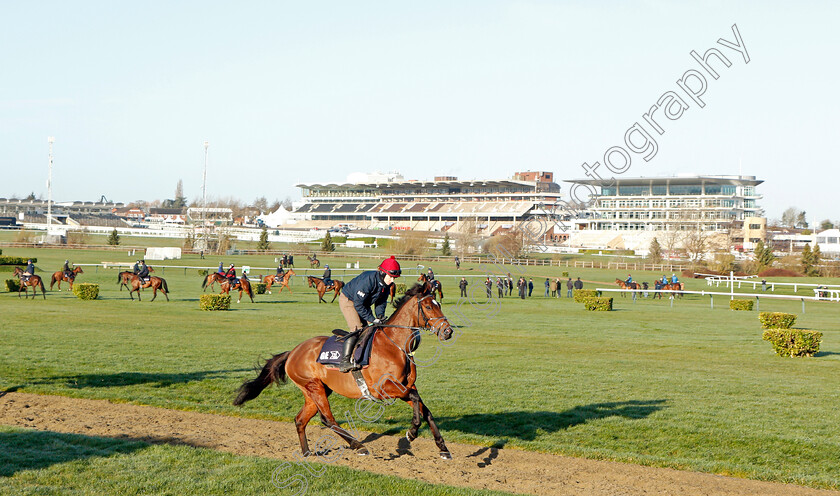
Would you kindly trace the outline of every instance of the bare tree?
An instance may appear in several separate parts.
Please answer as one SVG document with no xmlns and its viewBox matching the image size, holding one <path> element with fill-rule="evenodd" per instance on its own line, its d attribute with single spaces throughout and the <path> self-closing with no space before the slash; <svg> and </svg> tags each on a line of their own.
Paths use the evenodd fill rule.
<svg viewBox="0 0 840 496">
<path fill-rule="evenodd" d="M 795 227 L 800 211 L 795 207 L 788 207 L 783 213 L 781 219 L 781 224 L 786 227 Z"/>
<path fill-rule="evenodd" d="M 691 263 L 696 266 L 703 260 L 708 248 L 708 233 L 702 229 L 702 224 L 698 224 L 691 229 L 684 231 L 685 235 L 683 243 Z"/>
<path fill-rule="evenodd" d="M 457 235 L 457 244 L 456 251 L 459 256 L 463 257 L 475 251 L 479 237 L 476 231 L 476 223 L 474 218 L 470 217 L 460 221 L 460 229 Z"/>
</svg>

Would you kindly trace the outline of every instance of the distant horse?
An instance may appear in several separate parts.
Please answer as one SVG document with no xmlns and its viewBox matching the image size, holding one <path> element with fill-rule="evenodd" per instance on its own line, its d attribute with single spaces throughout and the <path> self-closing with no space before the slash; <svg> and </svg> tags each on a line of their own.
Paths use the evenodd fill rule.
<svg viewBox="0 0 840 496">
<path fill-rule="evenodd" d="M 618 286 L 622 289 L 636 290 L 639 289 L 639 284 L 634 282 L 629 283 L 629 284 L 622 280 L 617 278 L 615 281 Z M 622 292 L 621 295 L 622 297 L 626 297 L 626 294 Z"/>
<path fill-rule="evenodd" d="M 220 283 L 226 279 L 223 273 L 215 272 L 207 275 L 204 279 L 202 283 L 203 293 L 208 287 L 213 291 L 213 286 L 216 282 Z"/>
<path fill-rule="evenodd" d="M 118 274 L 118 279 L 120 283 L 120 292 L 124 287 L 128 288 L 130 284 L 131 278 L 135 273 L 131 271 L 123 271 Z M 149 267 L 149 273 L 155 272 L 153 268 Z"/>
<path fill-rule="evenodd" d="M 344 285 L 344 282 L 339 280 L 332 280 L 332 287 L 328 288 L 322 279 L 314 276 L 307 276 L 309 287 L 314 287 L 318 293 L 319 298 L 319 302 L 326 302 L 323 298 L 324 294 L 329 290 L 334 291 L 334 296 L 330 303 L 334 302 L 335 298 L 339 295 Z"/>
<path fill-rule="evenodd" d="M 162 292 L 169 302 L 168 293 L 170 292 L 165 279 L 154 276 L 150 276 L 149 281 L 144 284 L 140 277 L 131 273 L 122 272 L 118 277 L 118 283 L 125 284 L 129 289 L 129 294 L 133 302 L 133 292 L 138 292 L 138 301 L 141 301 L 140 293 L 140 289 L 152 287 L 153 291 L 153 297 L 151 301 L 155 299 L 158 291 Z M 123 274 L 128 274 L 129 276 L 127 283 L 122 282 L 125 280 Z"/>
<path fill-rule="evenodd" d="M 680 292 L 684 290 L 684 283 L 668 283 L 664 284 L 661 284 L 661 290 L 672 290 L 672 295 L 676 295 L 682 298 L 683 294 Z"/>
<path fill-rule="evenodd" d="M 250 298 L 252 303 L 254 303 L 253 295 L 253 291 L 249 280 L 244 273 L 235 284 L 231 285 L 230 281 L 226 279 L 220 283 L 221 290 L 221 294 L 228 294 L 232 290 L 239 290 L 239 298 L 236 303 L 241 303 L 242 293 L 246 291 Z"/>
<path fill-rule="evenodd" d="M 29 276 L 28 280 L 24 281 L 23 276 L 24 270 L 16 266 L 14 270 L 14 275 L 20 279 L 19 291 L 18 292 L 19 298 L 21 290 L 25 292 L 25 298 L 28 298 L 28 287 L 33 287 L 33 301 L 37 295 L 37 288 L 40 287 L 42 294 L 45 300 L 45 289 L 43 281 L 40 276 L 34 275 Z"/>
<path fill-rule="evenodd" d="M 429 281 L 425 273 L 421 273 L 417 279 L 422 283 L 426 283 L 430 281 L 432 294 L 436 291 L 438 292 L 441 302 L 443 299 L 442 284 L 437 280 Z"/>
<path fill-rule="evenodd" d="M 308 261 L 309 260 L 311 269 L 312 268 L 320 268 L 320 261 L 318 260 L 316 255 L 311 255 L 313 256 L 307 256 Z"/>
<path fill-rule="evenodd" d="M 273 284 L 278 284 L 280 287 L 278 294 L 282 292 L 283 287 L 287 288 L 291 294 L 292 291 L 289 285 L 289 281 L 292 276 L 296 275 L 294 271 L 290 269 L 291 270 L 285 271 L 283 275 L 278 282 L 275 275 L 268 275 L 263 278 L 262 282 L 266 284 L 266 290 L 268 294 L 271 294 L 271 288 Z"/>
<path fill-rule="evenodd" d="M 398 300 L 396 310 L 374 335 L 368 366 L 360 371 L 365 381 L 372 386 L 369 394 L 380 400 L 400 399 L 411 405 L 413 412 L 411 426 L 404 437 L 410 443 L 416 439 L 421 422 L 425 419 L 433 436 L 441 458 L 447 460 L 452 458 L 432 414 L 421 398 L 415 383 L 419 371 L 409 355 L 419 344 L 421 329 L 435 334 L 435 339 L 442 341 L 450 339 L 453 331 L 440 306 L 429 293 L 429 286 L 416 285 Z M 310 451 L 305 432 L 306 426 L 315 415 L 320 413 L 322 422 L 347 442 L 357 455 L 368 455 L 369 451 L 361 442 L 337 423 L 331 411 L 328 396 L 333 392 L 351 399 L 363 397 L 352 374 L 340 373 L 336 368 L 323 365 L 316 361 L 327 336 L 318 336 L 306 340 L 289 351 L 277 354 L 268 359 L 257 377 L 242 384 L 234 402 L 237 406 L 255 398 L 267 387 L 276 382 L 285 382 L 288 378 L 303 392 L 304 404 L 294 420 L 303 455 L 310 457 L 315 453 Z"/>
<path fill-rule="evenodd" d="M 63 270 L 52 273 L 50 288 L 52 290 L 54 285 L 57 281 L 58 285 L 58 290 L 61 291 L 61 282 L 64 281 L 68 282 L 70 286 L 70 290 L 72 291 L 75 278 L 77 274 L 83 273 L 82 267 L 76 267 L 71 271 L 71 275 L 68 277 Z"/>
</svg>

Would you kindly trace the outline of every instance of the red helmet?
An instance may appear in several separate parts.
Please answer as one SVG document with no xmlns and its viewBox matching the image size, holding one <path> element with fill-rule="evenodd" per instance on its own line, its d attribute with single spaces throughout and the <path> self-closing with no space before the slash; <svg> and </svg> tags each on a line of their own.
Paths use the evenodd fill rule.
<svg viewBox="0 0 840 496">
<path fill-rule="evenodd" d="M 399 264 L 396 260 L 393 254 L 390 258 L 386 259 L 380 264 L 379 269 L 388 274 L 394 277 L 400 277 L 401 273 L 401 269 Z"/>
</svg>

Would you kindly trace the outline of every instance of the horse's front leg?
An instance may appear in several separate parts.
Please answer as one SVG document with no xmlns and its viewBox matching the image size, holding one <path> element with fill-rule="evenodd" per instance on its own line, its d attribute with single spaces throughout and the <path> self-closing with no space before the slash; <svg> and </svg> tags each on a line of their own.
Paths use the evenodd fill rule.
<svg viewBox="0 0 840 496">
<path fill-rule="evenodd" d="M 422 412 L 419 394 L 416 389 L 409 390 L 409 396 L 404 399 L 413 409 L 413 414 L 411 428 L 406 433 L 406 439 L 410 442 L 417 438 L 419 428 L 422 422 Z"/>
<path fill-rule="evenodd" d="M 435 422 L 432 414 L 422 401 L 418 393 L 415 389 L 409 393 L 409 397 L 415 410 L 415 417 L 416 419 L 418 408 L 420 413 L 426 421 L 433 435 L 436 444 L 440 451 L 439 455 L 442 459 L 447 460 L 453 459 L 451 453 L 446 446 L 445 443 Z M 415 438 L 417 432 L 413 418 L 412 424 L 412 428 L 407 434 L 407 439 L 411 440 L 410 435 L 413 430 Z"/>
</svg>

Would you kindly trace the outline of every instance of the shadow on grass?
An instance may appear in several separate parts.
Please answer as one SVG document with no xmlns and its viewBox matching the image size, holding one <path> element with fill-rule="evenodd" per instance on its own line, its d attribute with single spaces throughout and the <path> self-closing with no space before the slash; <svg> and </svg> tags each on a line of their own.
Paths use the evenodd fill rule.
<svg viewBox="0 0 840 496">
<path fill-rule="evenodd" d="M 590 421 L 611 417 L 623 417 L 629 419 L 642 419 L 665 407 L 666 400 L 657 400 L 596 403 L 580 406 L 561 412 L 527 411 L 465 415 L 457 417 L 442 417 L 437 419 L 439 428 L 444 431 L 448 430 L 481 435 L 493 438 L 514 438 L 527 441 L 535 440 L 539 432 L 555 432 Z M 503 447 L 506 441 L 497 441 L 493 447 Z"/>
<path fill-rule="evenodd" d="M 814 354 L 814 357 L 822 357 L 836 355 L 840 355 L 840 353 L 838 352 L 825 351 L 821 351 Z"/>
<path fill-rule="evenodd" d="M 106 457 L 115 454 L 127 454 L 148 447 L 146 443 L 80 435 L 28 430 L 15 430 L 11 432 L 0 432 L 0 446 L 4 446 L 0 453 L 0 477 L 9 477 L 20 471 L 42 469 L 57 464 L 96 457 Z"/>
<path fill-rule="evenodd" d="M 154 387 L 167 387 L 174 384 L 186 383 L 211 379 L 228 378 L 229 374 L 241 372 L 252 371 L 251 367 L 242 369 L 204 371 L 183 373 L 155 373 L 125 372 L 110 374 L 83 374 L 63 376 L 56 376 L 42 379 L 35 382 L 35 384 L 62 384 L 67 387 L 75 389 L 122 386 L 129 386 L 143 384 L 154 384 Z"/>
</svg>

